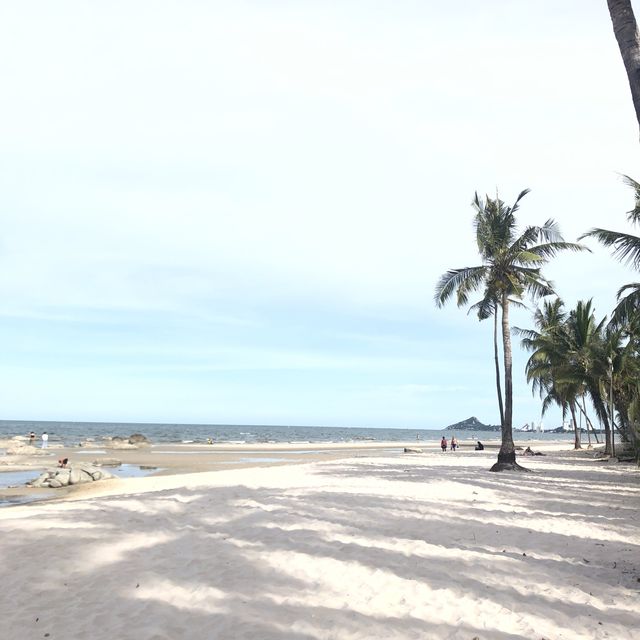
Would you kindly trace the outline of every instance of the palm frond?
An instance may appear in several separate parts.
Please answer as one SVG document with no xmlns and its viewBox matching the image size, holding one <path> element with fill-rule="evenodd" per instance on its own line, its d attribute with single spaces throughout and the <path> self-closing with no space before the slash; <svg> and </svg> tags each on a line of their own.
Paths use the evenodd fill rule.
<svg viewBox="0 0 640 640">
<path fill-rule="evenodd" d="M 530 194 L 530 188 L 526 188 L 520 192 L 511 208 L 510 209 L 513 214 L 514 214 L 518 211 L 520 204 L 520 200 L 525 197 L 529 192 Z"/>
<path fill-rule="evenodd" d="M 627 217 L 630 222 L 634 224 L 640 223 L 640 183 L 630 177 L 626 175 L 623 175 L 623 180 L 627 186 L 631 187 L 634 191 L 635 199 L 635 205 L 633 209 L 627 212 Z"/>
<path fill-rule="evenodd" d="M 620 288 L 617 293 L 618 303 L 613 312 L 610 323 L 617 328 L 628 324 L 637 319 L 640 312 L 640 283 L 630 283 Z M 623 294 L 629 290 L 629 293 L 623 297 Z"/>
<path fill-rule="evenodd" d="M 459 307 L 467 303 L 468 297 L 468 293 L 478 288 L 482 283 L 486 274 L 487 267 L 481 266 L 476 267 L 469 267 L 458 269 L 452 269 L 443 274 L 437 283 L 434 298 L 435 302 L 438 307 L 442 307 L 453 294 L 457 292 L 457 302 Z"/>
<path fill-rule="evenodd" d="M 632 265 L 636 270 L 640 270 L 640 237 L 630 234 L 618 232 L 597 228 L 593 228 L 578 238 L 580 240 L 587 237 L 592 237 L 606 247 L 613 247 L 613 255 L 621 262 Z"/>
<path fill-rule="evenodd" d="M 583 251 L 592 252 L 589 248 L 584 245 L 577 243 L 563 242 L 550 242 L 533 246 L 528 248 L 529 252 L 537 254 L 545 261 L 555 256 L 559 253 L 563 251 L 579 252 Z"/>
<path fill-rule="evenodd" d="M 560 232 L 558 224 L 552 219 L 548 219 L 542 226 L 538 227 L 539 238 L 546 243 L 560 243 L 564 242 L 564 239 Z"/>
<path fill-rule="evenodd" d="M 525 340 L 528 341 L 533 341 L 538 338 L 540 334 L 536 330 L 525 329 L 518 327 L 513 326 L 511 330 L 513 334 L 518 336 L 522 336 L 523 339 L 520 341 L 524 344 Z"/>
</svg>

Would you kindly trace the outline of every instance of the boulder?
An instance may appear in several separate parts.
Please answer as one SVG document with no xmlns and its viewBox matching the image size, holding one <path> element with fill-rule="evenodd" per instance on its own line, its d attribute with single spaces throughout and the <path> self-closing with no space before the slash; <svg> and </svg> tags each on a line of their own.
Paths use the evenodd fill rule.
<svg viewBox="0 0 640 640">
<path fill-rule="evenodd" d="M 69 484 L 73 485 L 80 484 L 83 480 L 83 475 L 84 475 L 80 469 L 72 467 L 70 469 Z"/>
<path fill-rule="evenodd" d="M 69 468 L 65 468 L 59 470 L 55 472 L 55 477 L 61 484 L 66 486 L 70 483 L 70 479 L 71 469 Z"/>
<path fill-rule="evenodd" d="M 16 444 L 11 446 L 6 449 L 6 455 L 37 455 L 40 450 L 35 447 L 31 445 L 23 444 Z"/>
<path fill-rule="evenodd" d="M 88 448 L 98 448 L 98 446 L 93 439 L 87 439 L 83 441 L 81 441 L 78 445 L 79 447 Z"/>
<path fill-rule="evenodd" d="M 65 469 L 50 470 L 43 473 L 36 479 L 28 484 L 33 487 L 44 487 L 59 488 L 65 486 L 85 483 L 114 477 L 113 475 L 92 465 L 86 464 L 78 464 Z"/>
<path fill-rule="evenodd" d="M 103 458 L 94 460 L 92 464 L 95 466 L 102 467 L 108 466 L 109 467 L 116 467 L 121 466 L 122 462 L 120 460 L 113 458 Z"/>
<path fill-rule="evenodd" d="M 138 449 L 137 445 L 129 443 L 125 441 L 112 441 L 106 448 L 119 450 L 128 449 Z"/>
<path fill-rule="evenodd" d="M 139 433 L 135 433 L 130 436 L 128 440 L 129 444 L 133 444 L 138 445 L 142 444 L 144 445 L 151 444 L 147 437 Z"/>
</svg>

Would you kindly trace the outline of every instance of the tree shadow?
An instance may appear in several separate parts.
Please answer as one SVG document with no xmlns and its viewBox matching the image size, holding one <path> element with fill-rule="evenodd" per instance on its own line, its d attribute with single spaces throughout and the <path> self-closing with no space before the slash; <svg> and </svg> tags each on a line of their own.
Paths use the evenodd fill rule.
<svg viewBox="0 0 640 640">
<path fill-rule="evenodd" d="M 74 637 L 157 639 L 242 638 L 300 640 L 324 638 L 474 638 L 504 640 L 573 634 L 577 637 L 596 637 L 601 626 L 613 637 L 630 638 L 640 624 L 634 580 L 640 575 L 637 559 L 637 535 L 628 535 L 633 507 L 614 494 L 610 508 L 620 507 L 625 517 L 602 516 L 589 506 L 596 477 L 553 469 L 518 476 L 517 483 L 462 466 L 434 468 L 399 458 L 396 462 L 321 463 L 310 466 L 304 483 L 296 484 L 297 475 L 274 470 L 272 484 L 173 490 L 135 496 L 118 496 L 39 508 L 37 518 L 1 519 L 4 571 L 21 579 L 7 582 L 0 612 L 8 630 L 21 629 L 23 638 L 60 637 L 73 630 Z M 566 531 L 530 529 L 530 520 L 543 517 L 565 523 Z M 463 485 L 471 500 L 458 500 L 438 493 L 443 483 Z M 571 527 L 588 526 L 594 537 L 582 540 L 571 534 Z M 488 492 L 504 500 L 502 511 L 493 509 Z M 595 541 L 615 533 L 619 537 L 595 548 Z M 556 492 L 569 490 L 570 501 L 554 498 Z M 625 485 L 632 495 L 638 486 L 631 480 Z"/>
</svg>

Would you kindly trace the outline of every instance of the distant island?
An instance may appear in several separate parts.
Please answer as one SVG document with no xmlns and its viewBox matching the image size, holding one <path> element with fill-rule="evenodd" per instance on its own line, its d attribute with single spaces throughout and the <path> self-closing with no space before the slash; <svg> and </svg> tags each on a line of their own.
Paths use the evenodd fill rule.
<svg viewBox="0 0 640 640">
<path fill-rule="evenodd" d="M 482 423 L 474 416 L 457 423 L 447 426 L 445 430 L 458 431 L 500 431 L 501 427 L 498 425 L 486 425 Z"/>
</svg>

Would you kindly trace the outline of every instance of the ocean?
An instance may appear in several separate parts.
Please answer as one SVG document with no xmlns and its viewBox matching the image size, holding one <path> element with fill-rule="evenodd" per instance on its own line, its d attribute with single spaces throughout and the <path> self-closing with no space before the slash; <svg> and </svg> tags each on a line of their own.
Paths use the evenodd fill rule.
<svg viewBox="0 0 640 640">
<path fill-rule="evenodd" d="M 426 429 L 348 427 L 254 425 L 127 423 L 92 422 L 20 421 L 0 420 L 0 439 L 19 435 L 25 435 L 34 430 L 38 439 L 43 431 L 48 431 L 50 443 L 61 443 L 67 446 L 76 445 L 87 439 L 100 440 L 105 437 L 116 436 L 127 437 L 134 433 L 142 433 L 153 443 L 178 443 L 183 442 L 206 443 L 209 438 L 219 443 L 283 443 L 288 442 L 307 443 L 350 442 L 367 441 L 398 442 L 439 440 L 442 435 L 451 436 L 453 431 Z M 514 431 L 514 441 L 538 440 L 572 440 L 573 433 L 531 433 Z M 500 431 L 460 431 L 455 434 L 459 440 L 495 439 L 500 437 Z"/>
</svg>

